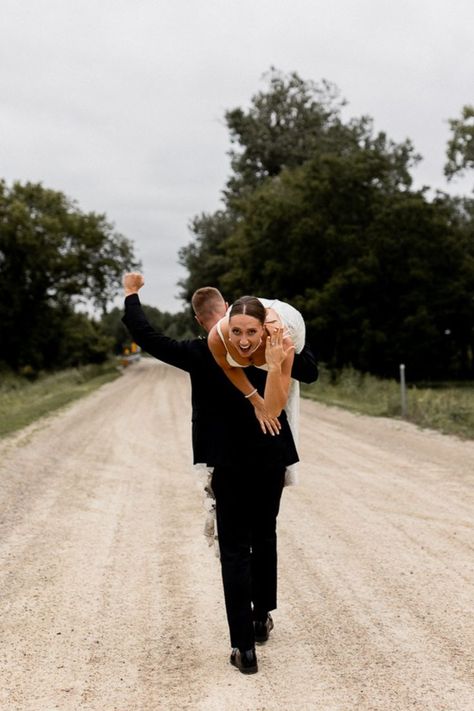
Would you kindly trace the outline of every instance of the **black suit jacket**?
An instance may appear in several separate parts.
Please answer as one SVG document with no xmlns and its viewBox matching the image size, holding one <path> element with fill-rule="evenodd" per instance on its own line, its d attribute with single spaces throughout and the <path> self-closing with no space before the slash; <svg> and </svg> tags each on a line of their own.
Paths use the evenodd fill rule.
<svg viewBox="0 0 474 711">
<path fill-rule="evenodd" d="M 134 294 L 125 298 L 125 313 L 122 319 L 137 344 L 146 352 L 164 362 L 179 368 L 189 373 L 192 387 L 192 422 L 194 463 L 205 463 L 210 466 L 234 464 L 239 456 L 245 455 L 266 463 L 288 465 L 298 461 L 298 456 L 284 411 L 279 418 L 282 426 L 280 434 L 276 436 L 262 433 L 252 406 L 232 384 L 213 358 L 205 338 L 178 341 L 170 338 L 155 329 L 149 324 L 141 307 L 138 295 Z M 309 347 L 305 347 L 304 351 L 295 357 L 292 376 L 305 382 L 315 381 L 318 373 L 314 357 Z M 245 372 L 251 382 L 263 396 L 265 386 L 266 372 L 258 368 L 248 367 Z"/>
</svg>

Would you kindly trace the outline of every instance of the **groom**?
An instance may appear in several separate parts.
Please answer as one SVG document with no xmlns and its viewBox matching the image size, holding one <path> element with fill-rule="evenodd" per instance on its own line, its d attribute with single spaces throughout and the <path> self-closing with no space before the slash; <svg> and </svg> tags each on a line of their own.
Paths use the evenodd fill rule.
<svg viewBox="0 0 474 711">
<path fill-rule="evenodd" d="M 270 611 L 276 608 L 277 574 L 276 524 L 286 467 L 298 459 L 284 410 L 279 419 L 279 434 L 272 436 L 276 429 L 276 422 L 264 416 L 258 421 L 251 405 L 231 383 L 214 359 L 204 338 L 179 341 L 167 337 L 153 328 L 148 322 L 141 307 L 138 293 L 145 281 L 140 273 L 129 273 L 124 276 L 125 312 L 122 320 L 139 346 L 151 355 L 190 374 L 192 390 L 192 431 L 194 463 L 204 463 L 213 469 L 212 486 L 215 496 L 224 593 L 232 648 L 231 663 L 245 674 L 258 672 L 255 642 L 266 642 L 273 625 Z M 227 305 L 219 291 L 211 287 L 204 287 L 193 294 L 192 303 L 196 318 L 207 333 L 226 312 Z M 310 349 L 307 345 L 294 360 L 292 376 L 304 382 L 317 380 L 317 365 Z M 261 398 L 264 392 L 266 372 L 249 366 L 245 372 Z"/>
</svg>

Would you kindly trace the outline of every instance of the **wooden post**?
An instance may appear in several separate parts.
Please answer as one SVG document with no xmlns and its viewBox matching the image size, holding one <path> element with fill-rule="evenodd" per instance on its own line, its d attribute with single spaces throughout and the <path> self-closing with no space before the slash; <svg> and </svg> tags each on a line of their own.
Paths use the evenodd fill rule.
<svg viewBox="0 0 474 711">
<path fill-rule="evenodd" d="M 401 402 L 401 414 L 404 419 L 407 415 L 407 396 L 405 374 L 405 364 L 400 364 L 400 380 Z"/>
</svg>

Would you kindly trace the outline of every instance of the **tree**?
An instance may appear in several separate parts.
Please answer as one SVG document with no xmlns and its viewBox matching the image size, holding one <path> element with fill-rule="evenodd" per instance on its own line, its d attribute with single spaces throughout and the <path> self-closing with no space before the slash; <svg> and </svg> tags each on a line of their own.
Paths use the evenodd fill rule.
<svg viewBox="0 0 474 711">
<path fill-rule="evenodd" d="M 282 169 L 299 166 L 318 155 L 333 153 L 343 155 L 374 145 L 379 151 L 391 156 L 398 169 L 398 180 L 406 186 L 412 184 L 408 168 L 418 159 L 408 141 L 398 146 L 386 140 L 385 134 L 373 135 L 373 121 L 367 116 L 343 122 L 340 111 L 347 103 L 335 85 L 325 80 L 319 84 L 301 79 L 295 72 L 287 76 L 273 69 L 265 77 L 268 81 L 268 88 L 253 96 L 249 110 L 245 113 L 240 107 L 226 112 L 225 116 L 232 144 L 241 148 L 230 151 L 233 174 L 227 184 L 225 195 L 229 206 L 235 206 L 235 199 L 251 191 L 265 180 L 279 175 Z"/>
<path fill-rule="evenodd" d="M 374 134 L 371 118 L 365 117 L 342 122 L 341 110 L 345 103 L 335 86 L 325 81 L 320 84 L 302 80 L 295 72 L 287 76 L 273 69 L 266 78 L 268 82 L 267 90 L 253 96 L 249 110 L 235 109 L 225 114 L 232 142 L 236 147 L 231 152 L 232 175 L 224 191 L 225 208 L 214 213 L 195 217 L 190 226 L 195 239 L 180 251 L 180 262 L 188 271 L 188 277 L 181 281 L 183 299 L 189 300 L 194 290 L 205 283 L 229 290 L 228 272 L 236 273 L 233 245 L 240 239 L 250 212 L 256 209 L 258 200 L 265 200 L 266 191 L 279 190 L 279 179 L 283 171 L 297 168 L 310 161 L 324 160 L 329 156 L 338 156 L 343 159 L 363 153 L 375 168 L 381 161 L 384 166 L 384 185 L 387 190 L 398 187 L 405 189 L 411 184 L 410 167 L 419 159 L 409 141 L 399 144 L 390 141 L 384 133 Z M 247 262 L 244 270 L 248 275 L 258 270 Z M 265 247 L 260 256 L 267 256 Z M 239 278 L 242 283 L 246 275 L 242 274 Z"/>
<path fill-rule="evenodd" d="M 473 377 L 474 295 L 474 251 L 472 203 L 439 195 L 430 200 L 425 191 L 412 191 L 410 169 L 419 160 L 410 141 L 396 144 L 382 132 L 376 133 L 368 116 L 343 122 L 338 91 L 327 82 L 319 86 L 293 75 L 271 74 L 268 89 L 253 97 L 249 111 L 237 109 L 225 114 L 235 148 L 231 153 L 233 173 L 224 192 L 224 209 L 196 219 L 192 226 L 195 240 L 181 251 L 181 259 L 190 276 L 182 283 L 187 299 L 196 287 L 208 283 L 220 288 L 230 301 L 246 292 L 288 300 L 304 313 L 310 340 L 324 362 L 338 368 L 349 365 L 383 375 L 396 375 L 400 361 L 406 363 L 412 377 Z"/>
<path fill-rule="evenodd" d="M 72 315 L 78 303 L 90 304 L 105 311 L 107 304 L 118 292 L 123 271 L 137 266 L 131 243 L 115 231 L 104 215 L 81 212 L 75 203 L 59 192 L 44 188 L 41 184 L 16 183 L 10 188 L 1 180 L 0 185 L 0 341 L 2 345 L 1 358 L 14 368 L 27 364 L 37 367 L 53 367 L 67 359 L 63 349 L 52 347 L 60 342 L 64 319 L 78 319 Z"/>
<path fill-rule="evenodd" d="M 190 309 L 186 309 L 181 312 L 176 313 L 164 312 L 154 307 L 142 303 L 142 308 L 149 323 L 157 330 L 163 332 L 166 336 L 177 339 L 194 338 L 199 331 L 197 324 L 192 315 Z M 125 348 L 130 346 L 131 339 L 129 331 L 122 322 L 123 309 L 116 307 L 102 317 L 99 325 L 102 333 L 112 341 L 114 353 L 121 354 Z"/>
<path fill-rule="evenodd" d="M 448 161 L 445 165 L 445 174 L 449 181 L 457 175 L 461 175 L 469 168 L 474 168 L 474 105 L 465 105 L 462 110 L 460 119 L 453 119 L 449 120 L 450 127 L 452 134 L 451 138 L 448 143 L 447 152 Z"/>
<path fill-rule="evenodd" d="M 430 203 L 422 193 L 391 189 L 391 161 L 374 160 L 363 151 L 350 157 L 327 156 L 308 162 L 297 169 L 283 171 L 278 181 L 268 181 L 248 197 L 242 219 L 227 245 L 232 268 L 221 276 L 221 286 L 231 299 L 242 293 L 276 296 L 294 303 L 305 315 L 309 337 L 324 361 L 335 368 L 350 364 L 361 369 L 385 375 L 396 373 L 400 361 L 409 364 L 412 377 L 440 377 L 447 367 L 446 358 L 437 359 L 432 356 L 445 348 L 445 331 L 450 329 L 458 353 L 468 347 L 466 339 L 474 324 L 472 312 L 473 279 L 466 268 L 467 239 L 462 241 L 454 203 L 444 196 Z M 452 373 L 467 375 L 460 362 L 450 367 Z"/>
<path fill-rule="evenodd" d="M 235 219 L 231 213 L 224 211 L 218 211 L 212 215 L 204 214 L 195 218 L 191 224 L 191 230 L 195 236 L 195 241 L 179 250 L 179 262 L 186 267 L 188 274 L 187 278 L 179 281 L 182 288 L 181 297 L 189 303 L 193 294 L 196 289 L 209 284 L 219 289 L 221 276 L 229 269 L 230 263 L 225 246 L 227 238 L 231 235 L 235 225 Z"/>
</svg>

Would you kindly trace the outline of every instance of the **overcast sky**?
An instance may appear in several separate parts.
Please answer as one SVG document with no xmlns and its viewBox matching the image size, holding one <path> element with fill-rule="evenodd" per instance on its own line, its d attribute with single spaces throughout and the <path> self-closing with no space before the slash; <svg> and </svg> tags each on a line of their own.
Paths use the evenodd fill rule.
<svg viewBox="0 0 474 711">
<path fill-rule="evenodd" d="M 223 117 L 226 109 L 248 106 L 251 96 L 266 86 L 261 77 L 272 65 L 286 73 L 296 71 L 304 79 L 332 81 L 348 101 L 347 117 L 368 114 L 395 141 L 411 140 L 424 159 L 414 174 L 416 188 L 425 185 L 460 194 L 470 193 L 472 179 L 459 180 L 449 187 L 442 174 L 449 131 L 447 119 L 459 116 L 462 105 L 474 102 L 473 0 L 218 0 L 0 0 L 0 177 L 11 181 L 41 181 L 44 186 L 65 192 L 85 211 L 105 212 L 118 231 L 133 240 L 146 277 L 143 301 L 172 312 L 181 309 L 176 283 L 185 273 L 177 262 L 178 248 L 190 242 L 189 221 L 195 214 L 217 210 L 229 169 L 229 140 Z"/>
</svg>

